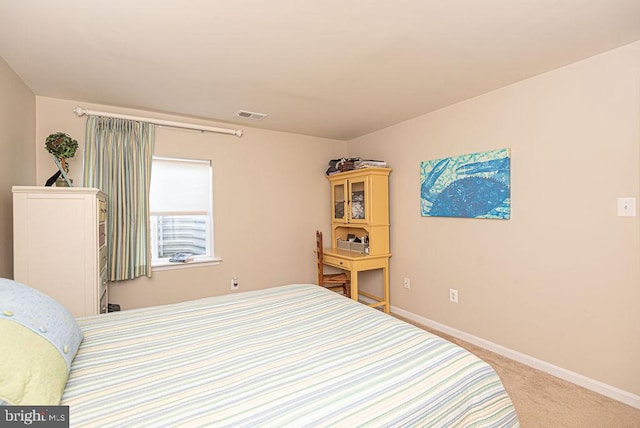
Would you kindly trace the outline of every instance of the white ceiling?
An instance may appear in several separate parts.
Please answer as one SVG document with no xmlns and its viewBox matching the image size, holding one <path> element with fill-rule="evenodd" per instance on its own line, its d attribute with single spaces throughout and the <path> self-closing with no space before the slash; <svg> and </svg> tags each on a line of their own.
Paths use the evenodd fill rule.
<svg viewBox="0 0 640 428">
<path fill-rule="evenodd" d="M 108 0 L 0 0 L 0 55 L 37 95 L 155 111 L 336 139 L 350 139 L 640 39 L 640 0 Z M 265 120 L 257 122 L 233 116 L 240 109 L 269 114 Z"/>
</svg>

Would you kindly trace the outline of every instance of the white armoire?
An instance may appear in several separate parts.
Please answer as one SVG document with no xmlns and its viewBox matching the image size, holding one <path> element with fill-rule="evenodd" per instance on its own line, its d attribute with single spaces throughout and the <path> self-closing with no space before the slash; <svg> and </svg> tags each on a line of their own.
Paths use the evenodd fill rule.
<svg viewBox="0 0 640 428">
<path fill-rule="evenodd" d="M 59 301 L 76 317 L 105 313 L 108 308 L 108 288 L 106 266 L 107 259 L 106 244 L 106 195 L 96 188 L 13 186 L 14 279 L 39 290 Z"/>
</svg>

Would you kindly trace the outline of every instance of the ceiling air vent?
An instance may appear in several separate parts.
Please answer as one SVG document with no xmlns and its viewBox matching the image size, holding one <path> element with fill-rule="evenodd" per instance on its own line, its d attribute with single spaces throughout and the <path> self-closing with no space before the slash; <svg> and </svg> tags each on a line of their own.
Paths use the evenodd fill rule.
<svg viewBox="0 0 640 428">
<path fill-rule="evenodd" d="M 243 110 L 239 110 L 235 115 L 238 117 L 247 119 L 258 120 L 263 120 L 267 115 L 267 114 L 252 112 Z"/>
</svg>

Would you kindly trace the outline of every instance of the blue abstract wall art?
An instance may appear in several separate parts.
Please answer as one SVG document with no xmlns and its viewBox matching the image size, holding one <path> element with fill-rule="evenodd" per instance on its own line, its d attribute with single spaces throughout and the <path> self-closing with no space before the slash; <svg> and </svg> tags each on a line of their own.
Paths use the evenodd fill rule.
<svg viewBox="0 0 640 428">
<path fill-rule="evenodd" d="M 509 219 L 511 202 L 510 193 L 510 148 L 495 150 L 421 162 L 420 170 L 421 186 L 421 216 L 454 217 L 500 219 Z"/>
</svg>

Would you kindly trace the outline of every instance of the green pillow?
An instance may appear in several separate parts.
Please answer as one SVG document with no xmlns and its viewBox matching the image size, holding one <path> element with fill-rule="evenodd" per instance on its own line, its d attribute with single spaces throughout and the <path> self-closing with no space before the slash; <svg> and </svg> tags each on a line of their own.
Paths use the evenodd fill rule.
<svg viewBox="0 0 640 428">
<path fill-rule="evenodd" d="M 12 405 L 58 405 L 65 386 L 72 361 L 83 338 L 82 333 L 72 315 L 59 303 L 50 297 L 36 290 L 11 280 L 0 278 L 0 362 L 0 402 Z"/>
</svg>

